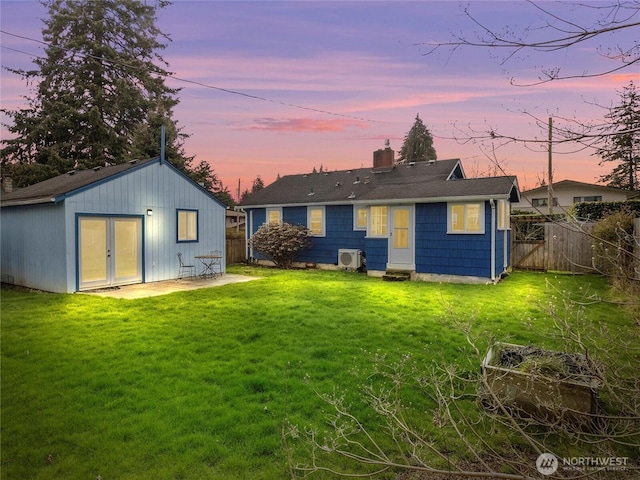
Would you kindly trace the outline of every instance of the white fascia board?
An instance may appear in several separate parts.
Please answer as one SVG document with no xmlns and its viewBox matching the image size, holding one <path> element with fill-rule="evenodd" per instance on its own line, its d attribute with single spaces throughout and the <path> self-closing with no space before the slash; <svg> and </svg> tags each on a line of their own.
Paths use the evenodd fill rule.
<svg viewBox="0 0 640 480">
<path fill-rule="evenodd" d="M 435 197 L 423 198 L 425 197 L 411 198 L 387 199 L 377 199 L 373 200 L 363 199 L 348 199 L 344 201 L 320 202 L 281 204 L 248 205 L 243 207 L 243 209 L 264 208 L 277 208 L 296 207 L 319 206 L 344 205 L 382 205 L 405 204 L 430 203 L 462 202 L 469 201 L 481 201 L 509 199 L 509 193 L 503 193 L 499 194 L 459 196 Z"/>
</svg>

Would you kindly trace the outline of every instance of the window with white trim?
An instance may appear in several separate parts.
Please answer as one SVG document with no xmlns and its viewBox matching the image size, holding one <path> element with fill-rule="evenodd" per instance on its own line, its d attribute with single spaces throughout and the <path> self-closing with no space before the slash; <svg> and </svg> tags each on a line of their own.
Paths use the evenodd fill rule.
<svg viewBox="0 0 640 480">
<path fill-rule="evenodd" d="M 316 236 L 325 236 L 325 210 L 324 206 L 319 206 L 317 207 L 308 207 L 307 211 L 308 215 L 308 228 L 311 235 Z"/>
<path fill-rule="evenodd" d="M 198 241 L 198 212 L 195 210 L 187 210 L 177 209 L 177 242 L 193 242 Z"/>
<path fill-rule="evenodd" d="M 369 210 L 369 229 L 368 236 L 387 236 L 387 228 L 388 206 L 371 206 Z"/>
<path fill-rule="evenodd" d="M 282 222 L 282 212 L 280 208 L 268 208 L 266 211 L 266 223 L 271 224 L 273 223 L 278 224 Z"/>
<path fill-rule="evenodd" d="M 545 198 L 533 198 L 531 202 L 531 203 L 533 207 L 544 207 L 548 206 L 548 197 L 543 197 Z M 557 197 L 553 197 L 553 206 L 558 206 L 558 201 Z"/>
<path fill-rule="evenodd" d="M 592 202 L 601 202 L 602 200 L 602 196 L 576 196 L 578 197 L 573 197 L 573 203 Z"/>
<path fill-rule="evenodd" d="M 452 203 L 448 204 L 448 229 L 447 233 L 454 234 L 484 234 L 484 202 L 474 202 L 472 203 Z"/>
<path fill-rule="evenodd" d="M 511 228 L 510 223 L 510 202 L 506 200 L 498 200 L 497 203 L 497 226 L 499 230 L 508 230 Z"/>
<path fill-rule="evenodd" d="M 367 214 L 368 209 L 364 206 L 354 206 L 354 230 L 366 230 L 367 226 L 367 219 L 368 215 Z"/>
</svg>

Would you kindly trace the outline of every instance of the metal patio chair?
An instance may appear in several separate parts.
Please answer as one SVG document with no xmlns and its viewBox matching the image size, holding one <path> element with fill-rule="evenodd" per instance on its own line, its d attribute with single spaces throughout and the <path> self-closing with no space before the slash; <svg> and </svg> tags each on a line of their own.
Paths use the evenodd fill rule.
<svg viewBox="0 0 640 480">
<path fill-rule="evenodd" d="M 183 254 L 179 252 L 177 254 L 179 261 L 179 266 L 178 279 L 181 279 L 185 277 L 185 274 L 192 279 L 195 279 L 196 269 L 195 265 L 185 265 L 183 258 Z"/>
</svg>

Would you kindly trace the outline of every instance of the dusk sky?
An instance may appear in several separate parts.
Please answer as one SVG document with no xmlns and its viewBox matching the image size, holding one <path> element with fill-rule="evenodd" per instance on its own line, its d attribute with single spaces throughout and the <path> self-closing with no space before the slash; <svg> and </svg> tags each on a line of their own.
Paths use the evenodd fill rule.
<svg viewBox="0 0 640 480">
<path fill-rule="evenodd" d="M 338 170 L 372 165 L 373 151 L 384 147 L 386 138 L 397 153 L 417 113 L 433 134 L 438 159 L 461 158 L 469 176 L 490 170 L 491 145 L 462 141 L 473 131 L 493 131 L 512 137 L 546 140 L 547 130 L 538 126 L 533 118 L 566 117 L 588 122 L 601 121 L 608 106 L 619 104 L 619 91 L 633 79 L 640 84 L 640 71 L 636 67 L 605 76 L 559 81 L 536 86 L 513 86 L 536 82 L 541 67 L 561 67 L 563 74 L 588 74 L 620 65 L 601 56 L 602 49 L 635 43 L 640 36 L 638 29 L 629 29 L 554 54 L 525 52 L 502 63 L 508 52 L 483 48 L 441 49 L 430 56 L 424 42 L 445 42 L 462 33 L 473 39 L 478 28 L 462 9 L 466 6 L 474 17 L 497 31 L 530 29 L 529 36 L 541 35 L 542 13 L 528 2 L 499 1 L 327 2 L 259 2 L 177 1 L 160 12 L 158 26 L 173 39 L 163 55 L 175 77 L 167 79 L 167 86 L 182 88 L 173 117 L 188 135 L 185 152 L 209 163 L 235 197 L 239 178 L 244 191 L 259 174 L 267 185 L 280 175 L 310 172 L 314 168 Z M 21 97 L 30 91 L 23 81 L 3 68 L 30 68 L 31 55 L 43 55 L 43 45 L 30 39 L 40 39 L 45 9 L 35 1 L 1 1 L 1 107 L 11 109 L 26 105 Z M 495 155 L 507 174 L 517 175 L 522 189 L 535 187 L 547 170 L 547 145 L 513 143 L 496 150 Z M 571 179 L 594 183 L 613 166 L 598 167 L 599 159 L 589 151 L 578 151 L 577 145 L 554 146 L 554 180 Z M 540 6 L 573 23 L 590 26 L 605 13 L 600 3 L 542 2 Z"/>
</svg>

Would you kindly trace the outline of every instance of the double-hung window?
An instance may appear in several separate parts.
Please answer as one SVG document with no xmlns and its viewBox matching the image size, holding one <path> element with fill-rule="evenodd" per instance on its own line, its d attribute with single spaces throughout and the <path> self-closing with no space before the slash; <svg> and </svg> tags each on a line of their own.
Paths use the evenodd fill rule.
<svg viewBox="0 0 640 480">
<path fill-rule="evenodd" d="M 448 204 L 448 233 L 453 234 L 484 234 L 484 202 L 452 203 Z"/>
<path fill-rule="evenodd" d="M 367 206 L 354 206 L 354 230 L 366 230 L 367 226 Z"/>
<path fill-rule="evenodd" d="M 178 209 L 177 212 L 177 242 L 194 242 L 198 241 L 198 211 L 194 210 Z"/>
<path fill-rule="evenodd" d="M 369 210 L 370 217 L 369 230 L 369 236 L 380 237 L 387 236 L 387 228 L 388 206 L 371 206 Z"/>
<path fill-rule="evenodd" d="M 318 206 L 316 207 L 308 207 L 307 211 L 308 215 L 308 228 L 311 235 L 316 236 L 325 236 L 325 208 L 322 206 Z"/>
<path fill-rule="evenodd" d="M 510 203 L 506 200 L 498 200 L 497 203 L 497 226 L 499 230 L 507 230 L 511 228 L 510 223 Z"/>
<path fill-rule="evenodd" d="M 280 208 L 268 208 L 266 211 L 266 223 L 271 224 L 278 224 L 282 222 L 282 212 Z"/>
</svg>

